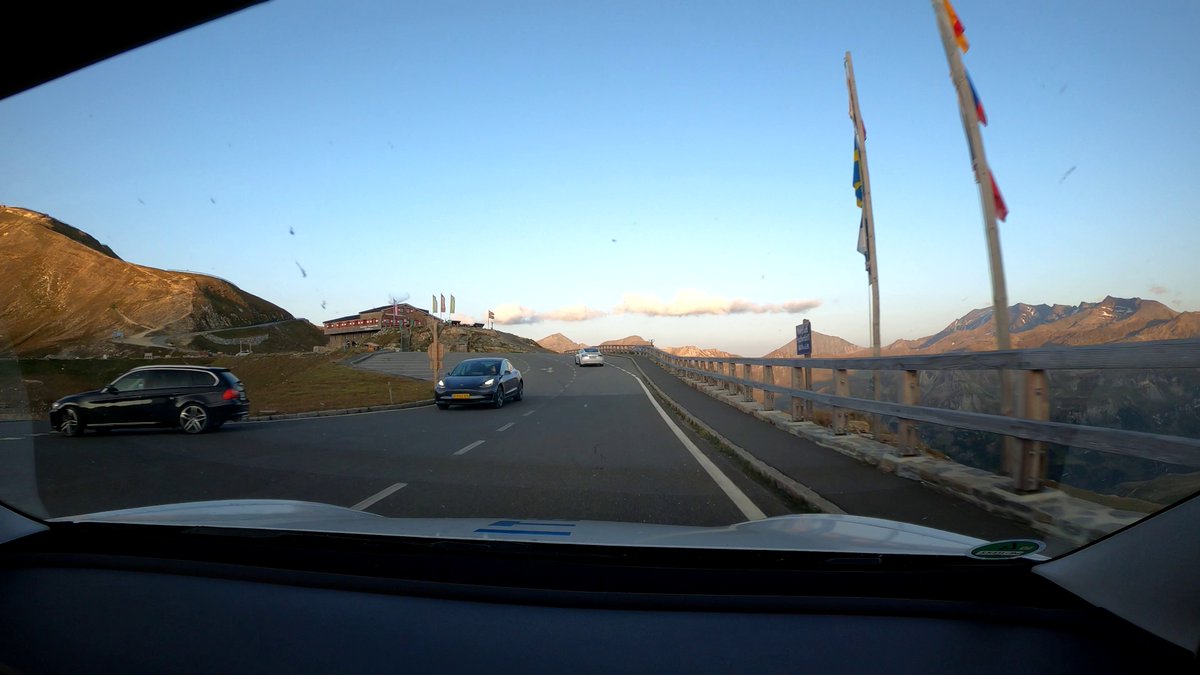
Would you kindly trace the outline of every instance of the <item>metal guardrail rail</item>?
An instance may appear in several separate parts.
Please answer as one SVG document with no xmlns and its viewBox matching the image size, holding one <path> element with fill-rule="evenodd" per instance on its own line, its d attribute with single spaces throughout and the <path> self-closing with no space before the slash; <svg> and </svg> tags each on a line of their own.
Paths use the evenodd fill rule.
<svg viewBox="0 0 1200 675">
<path fill-rule="evenodd" d="M 1200 341 L 1192 340 L 893 357 L 841 358 L 754 358 L 682 357 L 645 345 L 602 345 L 607 353 L 637 353 L 650 357 L 677 374 L 688 374 L 737 392 L 752 401 L 754 390 L 762 391 L 766 408 L 773 409 L 775 395 L 790 396 L 792 420 L 813 420 L 813 403 L 832 407 L 834 433 L 847 433 L 847 410 L 899 418 L 898 454 L 918 455 L 915 423 L 926 423 L 999 434 L 1015 440 L 1005 450 L 1006 473 L 1012 477 L 1016 491 L 1037 491 L 1045 478 L 1046 464 L 1044 442 L 1200 468 L 1200 439 L 1049 421 L 1049 406 L 1046 371 L 1055 370 L 1200 368 Z M 999 370 L 1002 376 L 1020 376 L 1018 417 L 920 406 L 919 372 L 923 370 Z M 849 397 L 849 370 L 903 371 L 900 403 Z M 833 370 L 835 395 L 812 391 L 812 368 Z M 776 368 L 790 369 L 792 387 L 776 385 L 774 376 Z M 752 378 L 752 366 L 762 366 L 762 380 Z"/>
</svg>

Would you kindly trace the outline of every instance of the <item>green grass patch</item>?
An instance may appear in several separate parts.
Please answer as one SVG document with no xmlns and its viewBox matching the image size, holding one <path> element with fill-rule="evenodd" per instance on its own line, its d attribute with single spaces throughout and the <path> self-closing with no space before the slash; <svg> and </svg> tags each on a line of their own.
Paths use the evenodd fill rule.
<svg viewBox="0 0 1200 675">
<path fill-rule="evenodd" d="M 243 357 L 215 357 L 212 364 L 227 367 L 242 380 L 251 398 L 251 414 L 261 414 L 265 411 L 284 413 L 318 411 L 411 402 L 433 398 L 432 383 L 418 380 L 357 369 L 337 363 L 341 355 L 312 354 L 270 355 L 255 354 Z"/>
<path fill-rule="evenodd" d="M 52 402 L 65 395 L 98 389 L 136 366 L 172 364 L 227 366 L 244 383 L 251 401 L 251 415 L 267 412 L 288 413 L 318 411 L 411 402 L 433 398 L 431 382 L 356 369 L 336 363 L 341 355 L 315 354 L 257 354 L 244 357 L 225 356 L 147 361 L 139 359 L 22 359 L 14 366 L 0 369 L 4 375 L 0 384 L 0 408 L 12 411 L 23 409 L 27 399 L 30 413 L 37 418 L 45 417 Z"/>
</svg>

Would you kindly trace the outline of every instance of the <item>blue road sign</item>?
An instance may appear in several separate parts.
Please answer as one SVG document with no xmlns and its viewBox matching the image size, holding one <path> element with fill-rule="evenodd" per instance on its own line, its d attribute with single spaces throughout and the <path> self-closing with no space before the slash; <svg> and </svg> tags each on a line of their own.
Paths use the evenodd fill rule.
<svg viewBox="0 0 1200 675">
<path fill-rule="evenodd" d="M 809 320 L 805 319 L 802 323 L 796 326 L 796 351 L 797 355 L 811 355 L 812 351 L 811 325 Z"/>
</svg>

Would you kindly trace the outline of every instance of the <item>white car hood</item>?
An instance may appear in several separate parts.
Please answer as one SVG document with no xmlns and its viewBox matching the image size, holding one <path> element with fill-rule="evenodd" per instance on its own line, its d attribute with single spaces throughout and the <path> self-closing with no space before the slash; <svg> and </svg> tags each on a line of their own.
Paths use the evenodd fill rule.
<svg viewBox="0 0 1200 675">
<path fill-rule="evenodd" d="M 200 526 L 451 539 L 564 543 L 592 545 L 827 552 L 860 554 L 963 555 L 987 541 L 940 530 L 888 520 L 858 516 L 817 514 L 789 515 L 719 527 L 674 526 L 616 522 L 478 518 L 390 518 L 328 504 L 281 500 L 229 500 L 171 504 L 56 518 L 50 522 L 147 524 L 175 526 Z"/>
</svg>

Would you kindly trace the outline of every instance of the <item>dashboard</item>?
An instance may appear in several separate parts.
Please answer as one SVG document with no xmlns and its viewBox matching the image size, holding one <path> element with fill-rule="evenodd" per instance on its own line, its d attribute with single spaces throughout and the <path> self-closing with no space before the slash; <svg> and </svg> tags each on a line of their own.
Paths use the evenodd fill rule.
<svg viewBox="0 0 1200 675">
<path fill-rule="evenodd" d="M 1140 671 L 1195 672 L 1194 656 L 1090 605 L 1034 574 L 1028 561 L 980 562 L 960 558 L 853 556 L 445 541 L 151 526 L 78 524 L 61 526 L 0 546 L 0 673 L 435 672 L 668 672 L 961 673 L 965 672 L 1096 673 Z"/>
</svg>

